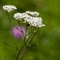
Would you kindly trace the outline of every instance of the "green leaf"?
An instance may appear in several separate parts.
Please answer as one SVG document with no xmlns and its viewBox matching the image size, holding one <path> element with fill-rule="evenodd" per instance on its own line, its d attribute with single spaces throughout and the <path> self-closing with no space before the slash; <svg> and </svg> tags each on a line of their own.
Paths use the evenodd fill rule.
<svg viewBox="0 0 60 60">
<path fill-rule="evenodd" d="M 15 48 L 11 46 L 7 43 L 4 41 L 2 41 L 4 45 L 5 45 L 15 50 Z"/>
</svg>

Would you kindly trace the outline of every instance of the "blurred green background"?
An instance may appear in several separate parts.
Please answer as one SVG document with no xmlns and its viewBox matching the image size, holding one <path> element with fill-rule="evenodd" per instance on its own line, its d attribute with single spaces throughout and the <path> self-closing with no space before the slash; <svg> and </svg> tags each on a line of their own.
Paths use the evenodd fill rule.
<svg viewBox="0 0 60 60">
<path fill-rule="evenodd" d="M 24 12 L 28 10 L 31 11 L 37 11 L 39 12 L 41 17 L 43 18 L 43 22 L 46 26 L 42 28 L 41 27 L 35 36 L 33 40 L 34 45 L 36 43 L 40 44 L 38 46 L 34 46 L 29 48 L 23 60 L 60 60 L 60 20 L 59 22 L 60 18 L 60 0 L 0 0 L 0 60 L 16 60 L 14 59 L 16 55 L 16 51 L 10 47 L 9 47 L 1 41 L 4 41 L 10 45 L 11 46 L 15 47 L 14 40 L 10 33 L 10 27 L 7 15 L 6 14 L 3 10 L 2 7 L 4 5 L 8 5 L 6 4 L 10 5 L 8 4 L 13 5 L 14 5 L 18 8 L 18 12 Z M 22 41 L 23 40 L 18 40 L 19 41 L 16 41 L 19 49 L 20 45 L 21 47 Z M 13 20 L 12 23 L 13 26 L 17 25 L 16 21 Z"/>
</svg>

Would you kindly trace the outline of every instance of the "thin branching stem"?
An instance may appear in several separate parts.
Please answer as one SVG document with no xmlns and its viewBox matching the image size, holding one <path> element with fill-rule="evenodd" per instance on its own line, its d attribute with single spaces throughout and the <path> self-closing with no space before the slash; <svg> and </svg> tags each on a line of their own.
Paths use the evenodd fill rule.
<svg viewBox="0 0 60 60">
<path fill-rule="evenodd" d="M 23 60 L 23 58 L 25 54 L 27 49 L 27 44 L 26 46 L 27 42 L 29 44 L 32 42 L 33 38 L 38 30 L 39 29 L 36 29 L 26 42 L 22 45 L 17 54 L 16 60 L 18 60 L 20 54 L 23 48 L 25 47 L 25 49 L 24 50 L 22 55 L 21 53 L 22 57 L 21 55 L 20 60 Z"/>
<path fill-rule="evenodd" d="M 14 33 L 12 27 L 11 19 L 8 13 L 7 14 L 9 20 L 10 26 L 10 30 L 11 28 L 14 39 L 15 44 L 16 48 L 16 52 L 17 51 L 17 47 L 16 40 L 14 36 Z"/>
</svg>

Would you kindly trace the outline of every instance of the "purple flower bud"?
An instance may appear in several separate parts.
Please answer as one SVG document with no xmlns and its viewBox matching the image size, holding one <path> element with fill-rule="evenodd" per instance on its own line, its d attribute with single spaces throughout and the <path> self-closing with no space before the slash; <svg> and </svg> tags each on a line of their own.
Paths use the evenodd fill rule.
<svg viewBox="0 0 60 60">
<path fill-rule="evenodd" d="M 12 36 L 13 34 L 15 38 L 18 39 L 23 39 L 26 33 L 26 31 L 25 27 L 21 26 L 16 26 L 12 28 L 11 32 Z M 12 34 L 12 32 L 13 32 L 13 33 Z"/>
</svg>

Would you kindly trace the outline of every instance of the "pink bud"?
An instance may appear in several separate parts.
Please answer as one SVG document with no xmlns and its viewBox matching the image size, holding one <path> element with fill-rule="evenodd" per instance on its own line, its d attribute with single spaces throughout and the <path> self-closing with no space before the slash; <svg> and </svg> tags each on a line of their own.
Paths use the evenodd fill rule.
<svg viewBox="0 0 60 60">
<path fill-rule="evenodd" d="M 12 28 L 11 33 L 12 35 L 14 35 L 15 38 L 17 39 L 21 39 L 24 38 L 25 35 L 26 33 L 26 30 L 25 27 L 22 26 L 16 26 Z M 14 32 L 12 33 L 12 32 Z M 13 30 L 13 31 L 12 31 Z"/>
</svg>

